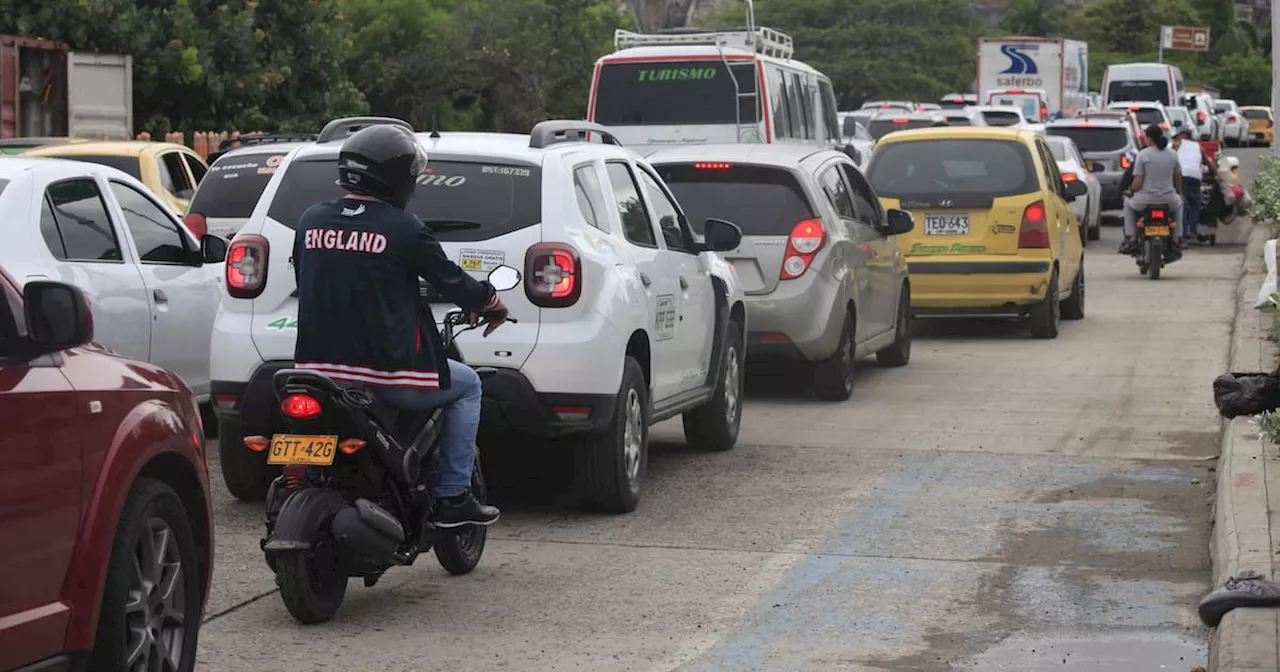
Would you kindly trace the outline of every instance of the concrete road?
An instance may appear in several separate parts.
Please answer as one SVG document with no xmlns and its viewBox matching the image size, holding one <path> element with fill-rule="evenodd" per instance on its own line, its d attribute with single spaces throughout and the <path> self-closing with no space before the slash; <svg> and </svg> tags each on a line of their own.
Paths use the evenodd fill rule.
<svg viewBox="0 0 1280 672">
<path fill-rule="evenodd" d="M 260 508 L 233 502 L 217 483 L 218 546 L 215 585 L 200 648 L 201 668 L 221 671 L 402 670 L 780 671 L 817 670 L 1189 670 L 1206 659 L 1205 638 L 1192 609 L 1209 581 L 1208 524 L 1219 425 L 1209 391 L 1209 381 L 1225 369 L 1241 247 L 1229 244 L 1191 251 L 1156 283 L 1140 277 L 1131 259 L 1115 254 L 1119 231 L 1110 228 L 1087 251 L 1087 319 L 1065 323 L 1057 341 L 1031 340 L 1022 325 L 988 321 L 920 324 L 911 365 L 903 370 L 864 368 L 852 400 L 838 405 L 814 401 L 778 376 L 755 376 L 738 448 L 728 454 L 696 454 L 683 448 L 676 423 L 658 428 L 646 500 L 632 516 L 602 516 L 556 507 L 510 507 L 492 532 L 484 562 L 470 577 L 451 578 L 427 555 L 415 567 L 394 569 L 372 590 L 353 583 L 337 620 L 322 626 L 300 627 L 286 614 L 258 550 Z M 1257 152 L 1241 152 L 1247 174 Z"/>
</svg>

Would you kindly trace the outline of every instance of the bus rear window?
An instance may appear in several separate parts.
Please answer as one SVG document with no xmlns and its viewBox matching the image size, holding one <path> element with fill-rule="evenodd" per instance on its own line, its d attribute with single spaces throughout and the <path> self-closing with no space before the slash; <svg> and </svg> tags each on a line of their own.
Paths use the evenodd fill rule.
<svg viewBox="0 0 1280 672">
<path fill-rule="evenodd" d="M 594 105 L 594 121 L 607 125 L 661 125 L 757 123 L 757 96 L 738 99 L 738 94 L 756 93 L 757 76 L 754 62 L 732 65 L 733 78 L 719 60 L 692 60 L 687 61 L 633 62 L 606 63 L 601 66 L 597 82 Z M 735 91 L 734 76 L 738 80 Z"/>
</svg>

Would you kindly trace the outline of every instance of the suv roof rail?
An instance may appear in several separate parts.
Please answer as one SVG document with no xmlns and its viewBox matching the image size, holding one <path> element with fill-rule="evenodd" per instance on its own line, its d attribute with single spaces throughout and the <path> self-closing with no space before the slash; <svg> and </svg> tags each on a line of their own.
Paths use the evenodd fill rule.
<svg viewBox="0 0 1280 672">
<path fill-rule="evenodd" d="M 617 138 L 605 127 L 599 124 L 587 121 L 573 120 L 548 120 L 537 123 L 530 133 L 529 148 L 539 149 L 565 142 L 586 141 L 586 134 L 591 133 L 599 134 L 603 143 L 621 146 Z"/>
<path fill-rule="evenodd" d="M 233 138 L 228 138 L 220 142 L 217 151 L 221 153 L 233 148 L 253 145 L 292 142 L 315 142 L 319 134 L 313 133 L 278 133 L 276 134 L 248 134 Z"/>
<path fill-rule="evenodd" d="M 332 120 L 325 125 L 316 139 L 316 143 L 325 143 L 346 138 L 353 133 L 370 126 L 387 124 L 400 126 L 412 132 L 414 130 L 408 122 L 398 118 L 369 116 L 367 117 L 356 117 L 340 118 Z"/>
</svg>

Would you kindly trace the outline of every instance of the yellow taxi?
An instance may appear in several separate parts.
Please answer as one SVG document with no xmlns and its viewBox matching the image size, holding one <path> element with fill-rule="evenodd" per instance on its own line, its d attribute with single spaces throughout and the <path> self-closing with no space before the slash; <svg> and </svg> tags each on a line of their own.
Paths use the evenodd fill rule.
<svg viewBox="0 0 1280 672">
<path fill-rule="evenodd" d="M 1274 116 L 1271 108 L 1264 106 L 1243 106 L 1238 109 L 1248 122 L 1248 129 L 1251 143 L 1263 143 L 1270 147 L 1274 140 Z"/>
<path fill-rule="evenodd" d="M 117 168 L 138 179 L 179 215 L 184 215 L 197 186 L 208 170 L 207 164 L 196 152 L 185 146 L 173 143 L 142 141 L 92 141 L 71 144 L 49 145 L 28 150 L 22 155 L 50 157 L 90 162 Z"/>
<path fill-rule="evenodd" d="M 1070 201 L 1086 196 L 1087 185 L 1079 181 L 1064 182 L 1053 155 L 1045 140 L 1034 131 L 1005 127 L 943 127 L 894 132 L 881 138 L 866 173 L 884 208 L 898 208 L 911 211 L 917 224 L 911 232 L 896 237 L 907 262 L 911 285 L 911 302 L 914 314 L 979 315 L 1004 314 L 1028 318 L 1033 338 L 1056 338 L 1061 320 L 1084 318 L 1085 281 L 1082 237 Z"/>
</svg>

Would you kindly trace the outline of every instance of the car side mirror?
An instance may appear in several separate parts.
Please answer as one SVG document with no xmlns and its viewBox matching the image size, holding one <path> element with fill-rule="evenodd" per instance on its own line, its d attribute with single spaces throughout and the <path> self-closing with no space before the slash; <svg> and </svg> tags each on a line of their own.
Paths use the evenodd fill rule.
<svg viewBox="0 0 1280 672">
<path fill-rule="evenodd" d="M 224 262 L 226 258 L 229 246 L 229 242 L 220 236 L 209 234 L 200 237 L 200 250 L 202 262 L 206 264 L 215 264 Z"/>
<path fill-rule="evenodd" d="M 521 272 L 512 267 L 501 265 L 492 270 L 489 274 L 487 280 L 493 286 L 496 291 L 506 291 L 514 288 L 519 285 L 522 278 Z"/>
<path fill-rule="evenodd" d="M 743 236 L 741 229 L 735 224 L 726 220 L 714 218 L 707 218 L 704 223 L 704 242 L 702 246 L 703 251 L 723 252 L 737 249 L 741 244 Z"/>
<path fill-rule="evenodd" d="M 850 144 L 848 144 L 843 147 L 843 152 L 857 164 L 861 165 L 862 161 L 861 153 L 857 148 Z"/>
<path fill-rule="evenodd" d="M 1064 190 L 1068 200 L 1074 200 L 1087 194 L 1087 186 L 1084 182 L 1077 180 L 1070 182 L 1066 182 Z"/>
<path fill-rule="evenodd" d="M 885 236 L 900 235 L 908 233 L 914 229 L 914 217 L 909 211 L 898 209 L 890 209 L 886 211 L 886 219 L 881 231 Z"/>
<path fill-rule="evenodd" d="M 24 312 L 27 329 L 27 340 L 39 354 L 58 351 L 83 345 L 91 341 L 93 337 L 93 323 L 87 299 L 80 288 L 70 284 L 52 281 L 33 281 L 26 284 L 23 290 Z"/>
</svg>

